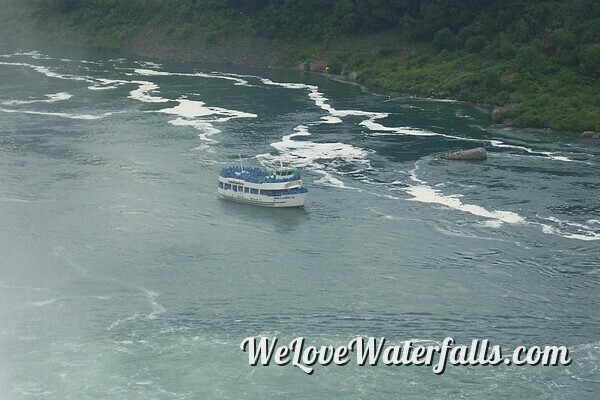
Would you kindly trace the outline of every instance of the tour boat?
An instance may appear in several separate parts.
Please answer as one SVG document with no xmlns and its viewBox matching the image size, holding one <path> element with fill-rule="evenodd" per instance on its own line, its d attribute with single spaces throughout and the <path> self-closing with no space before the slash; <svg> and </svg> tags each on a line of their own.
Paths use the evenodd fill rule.
<svg viewBox="0 0 600 400">
<path fill-rule="evenodd" d="M 295 167 L 280 167 L 271 171 L 266 169 L 238 166 L 240 167 L 228 167 L 220 170 L 218 184 L 218 195 L 222 198 L 266 207 L 304 207 L 305 197 L 308 190 L 304 187 L 299 173 Z"/>
</svg>

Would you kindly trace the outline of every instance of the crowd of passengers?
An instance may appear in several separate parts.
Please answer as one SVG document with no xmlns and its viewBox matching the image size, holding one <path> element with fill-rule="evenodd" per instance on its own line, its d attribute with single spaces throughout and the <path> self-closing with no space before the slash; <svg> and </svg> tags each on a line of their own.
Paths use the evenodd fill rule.
<svg viewBox="0 0 600 400">
<path fill-rule="evenodd" d="M 300 175 L 297 173 L 283 179 L 275 179 L 275 175 L 268 171 L 258 168 L 247 167 L 242 169 L 239 167 L 227 167 L 222 169 L 220 175 L 223 177 L 242 179 L 254 183 L 274 183 L 300 179 Z"/>
</svg>

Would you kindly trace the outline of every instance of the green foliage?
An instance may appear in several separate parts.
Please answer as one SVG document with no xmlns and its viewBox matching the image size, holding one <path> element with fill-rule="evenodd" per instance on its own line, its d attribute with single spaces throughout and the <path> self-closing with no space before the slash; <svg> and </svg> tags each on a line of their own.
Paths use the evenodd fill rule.
<svg viewBox="0 0 600 400">
<path fill-rule="evenodd" d="M 442 50 L 453 50 L 457 47 L 456 44 L 456 39 L 452 31 L 448 28 L 444 28 L 435 33 L 433 40 L 433 44 L 437 50 L 441 51 Z"/>
<path fill-rule="evenodd" d="M 472 36 L 471 36 L 466 39 L 465 44 L 465 48 L 468 52 L 473 53 L 479 53 L 484 48 L 486 41 L 484 36 L 480 34 Z"/>
<path fill-rule="evenodd" d="M 580 51 L 581 53 L 580 57 L 582 70 L 591 77 L 596 79 L 600 78 L 600 43 L 590 44 L 582 47 Z"/>
</svg>

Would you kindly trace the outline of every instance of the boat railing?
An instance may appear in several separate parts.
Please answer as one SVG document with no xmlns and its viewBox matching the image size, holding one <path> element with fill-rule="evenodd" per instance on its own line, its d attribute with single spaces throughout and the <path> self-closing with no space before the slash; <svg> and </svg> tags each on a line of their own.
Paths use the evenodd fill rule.
<svg viewBox="0 0 600 400">
<path fill-rule="evenodd" d="M 306 193 L 309 191 L 305 188 L 303 187 L 301 188 L 288 189 L 278 190 L 261 190 L 260 194 L 268 196 L 273 196 L 292 195 Z"/>
<path fill-rule="evenodd" d="M 226 167 L 221 170 L 220 175 L 221 177 L 238 179 L 253 183 L 274 183 L 294 181 L 300 179 L 300 174 L 297 172 L 292 176 L 281 179 L 276 179 L 275 175 L 271 172 L 263 169 L 258 168 L 246 167 L 242 169 L 241 167 Z"/>
</svg>

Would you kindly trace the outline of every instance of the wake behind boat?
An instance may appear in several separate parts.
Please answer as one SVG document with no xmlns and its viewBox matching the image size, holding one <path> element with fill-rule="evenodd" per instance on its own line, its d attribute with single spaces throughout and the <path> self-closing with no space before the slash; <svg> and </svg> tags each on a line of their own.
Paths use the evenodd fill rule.
<svg viewBox="0 0 600 400">
<path fill-rule="evenodd" d="M 305 201 L 305 197 L 308 190 L 304 187 L 299 173 L 295 167 L 281 167 L 271 171 L 259 168 L 246 168 L 240 166 L 223 168 L 219 174 L 218 191 L 219 196 L 226 199 L 262 206 L 275 207 L 302 207 Z"/>
</svg>

